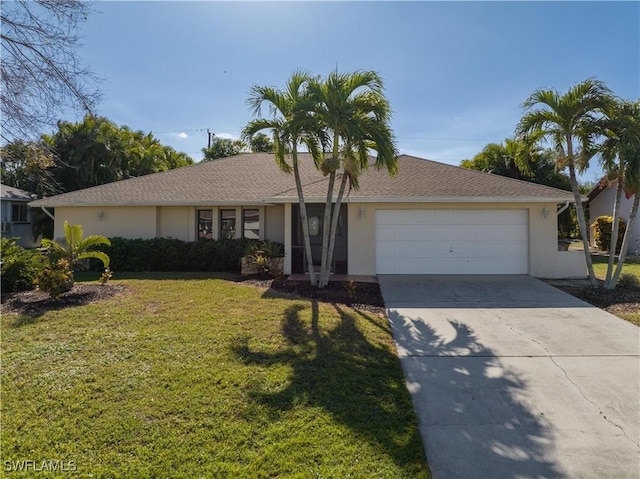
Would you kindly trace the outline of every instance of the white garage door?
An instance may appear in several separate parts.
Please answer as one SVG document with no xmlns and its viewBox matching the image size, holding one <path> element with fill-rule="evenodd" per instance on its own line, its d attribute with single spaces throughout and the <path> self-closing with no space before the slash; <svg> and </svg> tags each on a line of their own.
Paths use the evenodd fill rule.
<svg viewBox="0 0 640 479">
<path fill-rule="evenodd" d="M 528 210 L 377 210 L 376 215 L 376 271 L 380 274 L 528 274 Z"/>
</svg>

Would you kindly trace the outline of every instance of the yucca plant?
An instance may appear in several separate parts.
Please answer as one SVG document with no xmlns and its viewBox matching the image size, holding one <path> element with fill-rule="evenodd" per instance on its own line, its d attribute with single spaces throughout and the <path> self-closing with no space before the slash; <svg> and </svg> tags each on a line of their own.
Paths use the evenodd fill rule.
<svg viewBox="0 0 640 479">
<path fill-rule="evenodd" d="M 106 253 L 91 249 L 101 245 L 105 245 L 110 246 L 111 244 L 108 238 L 98 235 L 93 235 L 83 238 L 83 230 L 81 225 L 71 225 L 66 221 L 64 222 L 65 240 L 65 245 L 49 239 L 42 239 L 42 248 L 49 256 L 51 264 L 55 264 L 60 259 L 67 261 L 69 265 L 71 274 L 69 282 L 69 290 L 73 285 L 73 271 L 79 261 L 84 259 L 93 258 L 100 260 L 104 264 L 104 268 L 108 268 L 110 263 L 110 258 Z"/>
</svg>

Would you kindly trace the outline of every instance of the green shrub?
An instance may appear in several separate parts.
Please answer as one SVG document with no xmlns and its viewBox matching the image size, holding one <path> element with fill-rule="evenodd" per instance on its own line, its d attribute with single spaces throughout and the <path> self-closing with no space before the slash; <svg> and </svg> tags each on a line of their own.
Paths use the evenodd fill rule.
<svg viewBox="0 0 640 479">
<path fill-rule="evenodd" d="M 73 286 L 73 277 L 70 263 L 64 259 L 60 259 L 53 263 L 48 264 L 37 276 L 35 283 L 41 291 L 49 294 L 51 298 L 57 301 L 63 293 L 69 291 Z"/>
<path fill-rule="evenodd" d="M 27 250 L 16 244 L 17 238 L 2 238 L 0 245 L 0 280 L 2 293 L 8 293 L 29 290 L 34 288 L 33 283 L 39 272 L 43 268 L 44 256 L 37 250 Z"/>
<path fill-rule="evenodd" d="M 612 216 L 598 216 L 592 225 L 594 238 L 597 248 L 602 251 L 608 251 L 610 247 L 613 218 Z M 619 220 L 619 227 L 618 238 L 616 248 L 616 254 L 619 253 L 622 245 L 626 223 L 621 217 Z"/>
<path fill-rule="evenodd" d="M 271 273 L 278 277 L 281 273 L 276 266 L 274 259 L 284 257 L 284 246 L 280 243 L 268 241 L 262 241 L 258 242 L 253 242 L 247 245 L 244 252 L 244 256 L 245 256 L 249 265 L 254 267 L 259 274 Z"/>
<path fill-rule="evenodd" d="M 629 289 L 640 289 L 640 278 L 633 274 L 629 273 L 624 273 L 619 277 L 617 284 L 620 288 Z"/>
<path fill-rule="evenodd" d="M 201 271 L 218 272 L 239 272 L 242 257 L 246 247 L 253 240 L 212 240 L 192 242 L 187 242 L 172 238 L 130 239 L 115 237 L 111 239 L 111 246 L 108 251 L 111 262 L 110 267 L 112 271 L 128 271 L 132 272 L 153 271 L 170 271 L 197 272 Z M 102 271 L 102 265 L 98 263 L 92 263 L 92 269 L 96 271 Z"/>
</svg>

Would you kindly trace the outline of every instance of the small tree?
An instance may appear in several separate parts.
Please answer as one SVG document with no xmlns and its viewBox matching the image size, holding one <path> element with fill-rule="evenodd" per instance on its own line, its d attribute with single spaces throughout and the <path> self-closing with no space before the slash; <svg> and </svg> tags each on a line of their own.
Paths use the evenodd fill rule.
<svg viewBox="0 0 640 479">
<path fill-rule="evenodd" d="M 245 148 L 245 144 L 240 140 L 235 140 L 224 138 L 214 138 L 210 147 L 201 149 L 204 155 L 203 161 L 208 161 L 220 158 L 223 158 L 240 154 Z"/>
<path fill-rule="evenodd" d="M 250 141 L 250 148 L 252 152 L 261 152 L 274 153 L 274 144 L 269 137 L 269 136 L 263 133 L 258 133 L 252 137 Z"/>
<path fill-rule="evenodd" d="M 84 259 L 93 258 L 100 260 L 107 269 L 110 263 L 110 258 L 106 253 L 91 249 L 101 245 L 105 245 L 110 246 L 111 244 L 108 238 L 98 235 L 93 235 L 83 238 L 83 230 L 81 225 L 70 225 L 66 220 L 64 224 L 65 238 L 65 243 L 64 245 L 52 240 L 46 239 L 42 239 L 42 247 L 48 253 L 50 264 L 54 265 L 58 264 L 59 260 L 67 261 L 71 274 L 69 281 L 69 290 L 73 285 L 73 271 L 79 261 Z"/>
</svg>

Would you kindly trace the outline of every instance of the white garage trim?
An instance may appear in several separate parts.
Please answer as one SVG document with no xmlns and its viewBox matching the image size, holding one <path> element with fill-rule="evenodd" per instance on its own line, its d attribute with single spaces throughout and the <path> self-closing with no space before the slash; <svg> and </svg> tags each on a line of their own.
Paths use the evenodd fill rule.
<svg viewBox="0 0 640 479">
<path fill-rule="evenodd" d="M 527 209 L 489 210 L 426 210 L 377 210 L 375 231 L 376 253 L 376 273 L 381 274 L 529 274 L 528 213 Z"/>
</svg>

